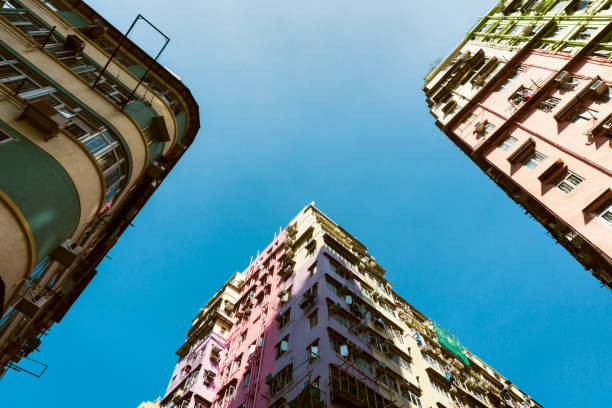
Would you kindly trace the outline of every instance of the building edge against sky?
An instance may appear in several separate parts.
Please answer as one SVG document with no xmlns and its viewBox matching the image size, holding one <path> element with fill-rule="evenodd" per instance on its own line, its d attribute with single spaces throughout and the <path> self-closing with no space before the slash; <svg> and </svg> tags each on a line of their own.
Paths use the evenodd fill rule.
<svg viewBox="0 0 612 408">
<path fill-rule="evenodd" d="M 570 1 L 548 0 L 501 1 L 474 26 L 454 50 L 426 77 L 424 89 L 428 105 L 438 127 L 500 187 L 548 230 L 552 236 L 603 284 L 612 287 L 612 106 L 610 86 L 612 79 L 612 0 Z"/>
<path fill-rule="evenodd" d="M 197 314 L 186 334 L 187 338 L 177 351 L 178 359 L 160 406 L 164 408 L 213 408 L 348 407 L 443 407 L 466 408 L 506 406 L 519 407 L 540 407 L 536 402 L 480 359 L 462 346 L 459 340 L 425 316 L 393 290 L 392 284 L 385 277 L 385 270 L 368 252 L 364 245 L 317 209 L 313 203 L 304 208 L 243 271 L 234 273 Z"/>
<path fill-rule="evenodd" d="M 193 141 L 199 127 L 199 108 L 190 92 L 178 77 L 162 66 L 81 0 L 5 0 L 0 3 L 0 106 L 0 266 L 0 376 L 10 367 L 19 370 L 18 362 L 40 345 L 40 336 L 61 319 L 95 275 L 97 266 Z"/>
</svg>

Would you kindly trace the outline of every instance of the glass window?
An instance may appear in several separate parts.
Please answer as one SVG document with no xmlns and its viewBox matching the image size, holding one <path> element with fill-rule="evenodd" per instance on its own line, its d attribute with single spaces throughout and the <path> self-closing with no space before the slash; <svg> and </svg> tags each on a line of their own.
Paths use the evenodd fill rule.
<svg viewBox="0 0 612 408">
<path fill-rule="evenodd" d="M 604 208 L 601 212 L 600 210 L 599 217 L 600 217 L 604 220 L 611 226 L 612 226 L 612 201 L 610 201 Z"/>
<path fill-rule="evenodd" d="M 558 26 L 545 38 L 558 39 L 562 37 L 563 37 L 568 29 L 568 26 Z"/>
<path fill-rule="evenodd" d="M 308 318 L 309 322 L 309 326 L 311 329 L 315 327 L 318 323 L 318 310 L 317 308 Z"/>
<path fill-rule="evenodd" d="M 506 151 L 508 150 L 516 143 L 517 139 L 511 136 L 508 136 L 498 144 L 498 147 L 504 151 Z"/>
<path fill-rule="evenodd" d="M 579 185 L 584 179 L 569 171 L 566 171 L 554 184 L 555 186 L 567 194 Z"/>
<path fill-rule="evenodd" d="M 531 169 L 533 169 L 537 167 L 537 166 L 547 157 L 537 152 L 533 152 L 530 156 L 527 157 L 523 163 L 523 165 Z"/>
<path fill-rule="evenodd" d="M 589 40 L 597 30 L 599 28 L 595 27 L 584 27 L 578 31 L 572 38 L 572 40 L 576 40 L 580 41 Z"/>
<path fill-rule="evenodd" d="M 560 99 L 553 97 L 549 97 L 542 101 L 539 106 L 539 109 L 545 112 L 549 112 L 557 106 L 557 105 L 560 101 Z"/>
<path fill-rule="evenodd" d="M 111 170 L 107 173 L 104 175 L 105 181 L 107 186 L 111 186 L 121 178 L 122 172 L 121 166 L 116 166 Z"/>
<path fill-rule="evenodd" d="M 14 139 L 7 134 L 4 131 L 0 130 L 0 144 L 14 140 Z"/>
<path fill-rule="evenodd" d="M 508 76 L 495 90 L 495 92 L 500 92 L 503 90 L 513 81 L 520 75 L 520 71 L 512 71 Z"/>
<path fill-rule="evenodd" d="M 578 108 L 573 114 L 571 118 L 572 123 L 581 124 L 588 123 L 594 118 L 593 111 L 590 110 L 586 108 Z"/>
<path fill-rule="evenodd" d="M 102 134 L 98 134 L 88 139 L 84 143 L 88 150 L 94 155 L 110 145 L 111 144 Z"/>
<path fill-rule="evenodd" d="M 462 123 L 466 125 L 467 125 L 471 124 L 473 120 L 477 117 L 477 115 L 473 113 L 470 113 L 463 121 Z"/>
<path fill-rule="evenodd" d="M 108 170 L 111 166 L 117 162 L 116 156 L 115 155 L 113 151 L 110 151 L 98 158 L 97 160 L 101 167 L 103 171 L 104 171 Z"/>
</svg>

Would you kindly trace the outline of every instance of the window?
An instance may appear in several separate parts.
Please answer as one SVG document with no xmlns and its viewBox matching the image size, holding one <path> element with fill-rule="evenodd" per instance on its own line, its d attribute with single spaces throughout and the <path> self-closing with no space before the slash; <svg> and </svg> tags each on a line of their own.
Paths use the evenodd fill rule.
<svg viewBox="0 0 612 408">
<path fill-rule="evenodd" d="M 539 106 L 539 109 L 545 112 L 551 112 L 557 105 L 560 101 L 560 99 L 553 97 L 549 97 L 542 101 Z"/>
<path fill-rule="evenodd" d="M 570 171 L 566 171 L 561 177 L 554 182 L 555 186 L 567 194 L 571 192 L 575 188 L 583 181 L 583 179 Z"/>
<path fill-rule="evenodd" d="M 246 330 L 240 335 L 240 339 L 239 344 L 241 344 L 246 340 L 247 334 L 247 330 Z"/>
<path fill-rule="evenodd" d="M 276 354 L 276 358 L 278 358 L 282 355 L 288 350 L 289 342 L 289 337 L 288 335 L 280 341 L 275 347 Z"/>
<path fill-rule="evenodd" d="M 243 388 L 245 388 L 249 385 L 250 379 L 250 372 L 248 372 L 244 375 Z"/>
<path fill-rule="evenodd" d="M 557 26 L 550 34 L 545 37 L 547 38 L 554 39 L 558 39 L 564 36 L 568 28 L 568 26 Z"/>
<path fill-rule="evenodd" d="M 531 169 L 534 169 L 547 157 L 535 151 L 529 155 L 523 162 L 523 165 Z"/>
<path fill-rule="evenodd" d="M 318 338 L 317 340 L 307 347 L 307 352 L 308 360 L 311 362 L 319 358 L 319 353 Z"/>
<path fill-rule="evenodd" d="M 242 359 L 243 355 L 241 354 L 235 359 L 233 369 L 234 371 L 240 368 L 241 367 Z"/>
<path fill-rule="evenodd" d="M 310 329 L 314 328 L 318 323 L 318 309 L 308 316 L 309 326 Z"/>
<path fill-rule="evenodd" d="M 315 263 L 308 269 L 309 275 L 310 277 L 314 276 L 316 274 L 317 270 L 317 264 Z"/>
<path fill-rule="evenodd" d="M 445 396 L 445 397 L 450 399 L 450 395 L 444 386 L 440 384 L 436 381 L 431 381 L 432 386 L 440 395 Z"/>
<path fill-rule="evenodd" d="M 588 123 L 594 118 L 593 111 L 590 110 L 586 108 L 579 108 L 573 113 L 571 118 L 571 122 L 578 124 L 581 124 Z"/>
<path fill-rule="evenodd" d="M 5 131 L 0 130 L 0 144 L 2 144 L 8 142 L 13 141 L 13 138 L 4 132 Z"/>
<path fill-rule="evenodd" d="M 572 76 L 560 83 L 560 87 L 561 89 L 570 91 L 574 89 L 582 80 L 581 78 L 574 76 Z"/>
<path fill-rule="evenodd" d="M 503 81 L 494 91 L 498 93 L 502 91 L 513 81 L 520 75 L 520 71 L 514 71 L 509 74 L 507 78 L 503 80 Z"/>
<path fill-rule="evenodd" d="M 504 151 L 508 151 L 517 141 L 517 139 L 511 136 L 507 136 L 506 138 L 501 141 L 498 145 L 499 148 Z"/>
<path fill-rule="evenodd" d="M 315 301 L 317 294 L 317 284 L 315 283 L 312 287 L 307 290 L 302 297 L 300 305 L 301 310 L 302 309 L 306 309 L 313 305 Z"/>
<path fill-rule="evenodd" d="M 530 99 L 533 97 L 533 91 L 523 86 L 515 93 L 510 98 L 512 102 L 516 105 L 517 105 Z"/>
<path fill-rule="evenodd" d="M 252 355 L 255 352 L 256 348 L 256 342 L 254 342 L 250 344 L 249 347 L 248 351 L 248 355 Z"/>
<path fill-rule="evenodd" d="M 592 35 L 597 31 L 597 27 L 584 27 L 578 31 L 572 38 L 572 40 L 582 41 L 589 40 Z"/>
<path fill-rule="evenodd" d="M 611 227 L 612 225 L 612 200 L 605 204 L 603 208 L 599 213 L 598 216 L 608 223 Z"/>
<path fill-rule="evenodd" d="M 580 0 L 577 5 L 576 8 L 577 12 L 578 11 L 585 9 L 595 1 L 593 0 Z"/>
<path fill-rule="evenodd" d="M 292 383 L 293 364 L 290 364 L 278 372 L 273 378 L 273 385 L 272 390 L 274 394 L 279 391 L 287 385 Z"/>
<path fill-rule="evenodd" d="M 402 387 L 401 392 L 402 397 L 410 401 L 415 407 L 422 408 L 422 405 L 420 399 L 413 393 L 408 389 Z"/>
<path fill-rule="evenodd" d="M 472 113 L 471 113 L 465 118 L 464 119 L 462 123 L 465 125 L 468 125 L 472 123 L 472 122 L 477 116 L 476 114 Z"/>
<path fill-rule="evenodd" d="M 518 34 L 524 27 L 525 26 L 519 25 L 515 25 L 512 29 L 505 33 L 504 35 L 510 36 L 514 36 Z"/>
<path fill-rule="evenodd" d="M 402 357 L 395 354 L 390 358 L 400 366 L 410 372 L 412 372 L 412 368 L 410 364 L 403 358 Z"/>
<path fill-rule="evenodd" d="M 381 382 L 390 388 L 394 390 L 397 390 L 397 383 L 395 379 L 389 375 L 382 373 L 377 377 L 380 382 Z"/>
<path fill-rule="evenodd" d="M 289 308 L 288 310 L 281 314 L 277 315 L 277 319 L 279 324 L 279 328 L 281 328 L 285 326 L 290 320 L 290 315 L 291 309 Z"/>
</svg>

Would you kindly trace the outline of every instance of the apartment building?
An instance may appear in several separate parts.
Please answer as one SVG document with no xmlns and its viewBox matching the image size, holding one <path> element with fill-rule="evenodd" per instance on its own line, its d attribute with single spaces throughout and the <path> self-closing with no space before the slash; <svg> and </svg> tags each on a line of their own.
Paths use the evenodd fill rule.
<svg viewBox="0 0 612 408">
<path fill-rule="evenodd" d="M 510 197 L 546 228 L 550 234 L 605 286 L 612 287 L 612 105 L 610 101 L 612 78 L 612 0 L 541 0 L 499 1 L 469 32 L 454 50 L 427 76 L 423 89 L 436 125 Z"/>
<path fill-rule="evenodd" d="M 425 316 L 395 291 L 392 284 L 385 277 L 386 271 L 357 239 L 326 216 L 312 203 L 303 209 L 243 271 L 233 275 L 198 314 L 187 334 L 187 341 L 177 350 L 178 361 L 160 406 L 166 408 L 372 407 L 424 407 L 471 408 L 508 406 L 513 407 L 541 407 L 534 400 L 464 347 L 456 337 Z"/>
<path fill-rule="evenodd" d="M 0 350 L 0 377 L 8 367 L 20 371 L 19 362 L 40 345 L 40 338 L 55 322 L 59 322 L 96 273 L 96 267 L 193 141 L 199 127 L 198 107 L 189 90 L 176 76 L 141 49 L 84 2 L 75 0 L 5 0 L 0 2 Z"/>
</svg>

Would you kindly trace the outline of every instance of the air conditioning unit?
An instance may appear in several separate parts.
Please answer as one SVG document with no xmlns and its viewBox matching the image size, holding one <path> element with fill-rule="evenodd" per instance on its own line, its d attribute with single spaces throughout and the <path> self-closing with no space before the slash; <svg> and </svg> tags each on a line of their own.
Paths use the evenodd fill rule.
<svg viewBox="0 0 612 408">
<path fill-rule="evenodd" d="M 523 28 L 522 33 L 524 35 L 530 35 L 532 34 L 535 27 L 535 24 L 532 23 L 527 25 Z"/>
<path fill-rule="evenodd" d="M 457 103 L 455 99 L 452 99 L 444 105 L 441 110 L 445 113 L 447 114 L 452 112 L 455 108 L 457 105 Z"/>
<path fill-rule="evenodd" d="M 69 34 L 65 39 L 63 45 L 64 49 L 68 51 L 72 51 L 76 55 L 80 54 L 84 50 L 85 46 L 85 42 L 75 34 Z"/>
<path fill-rule="evenodd" d="M 596 79 L 590 87 L 590 90 L 594 92 L 598 95 L 602 95 L 603 93 L 607 91 L 608 87 L 606 83 L 602 80 L 600 79 Z"/>
<path fill-rule="evenodd" d="M 79 28 L 79 31 L 89 38 L 92 39 L 97 39 L 101 37 L 106 33 L 107 29 L 101 22 L 97 21 L 93 24 L 92 24 Z"/>
<path fill-rule="evenodd" d="M 26 119 L 36 127 L 43 131 L 46 135 L 44 137 L 45 141 L 57 136 L 58 131 L 67 125 L 70 120 L 60 113 L 48 103 L 43 101 L 29 102 L 17 120 Z"/>
<path fill-rule="evenodd" d="M 154 162 L 150 164 L 147 168 L 146 173 L 148 175 L 152 178 L 156 180 L 158 180 L 162 175 L 165 170 L 165 167 L 155 160 Z"/>
<path fill-rule="evenodd" d="M 484 121 L 477 123 L 474 130 L 474 133 L 479 133 L 479 134 L 484 132 L 488 123 L 487 119 L 486 121 L 485 119 Z"/>
<path fill-rule="evenodd" d="M 151 127 L 154 133 L 157 140 L 163 142 L 168 142 L 171 140 L 170 137 L 167 126 L 166 127 L 166 122 L 163 116 L 157 116 L 152 118 Z"/>
<path fill-rule="evenodd" d="M 69 267 L 74 261 L 82 251 L 82 247 L 75 244 L 70 240 L 66 240 L 52 251 L 50 255 L 49 255 L 51 259 L 58 262 L 65 267 Z"/>
<path fill-rule="evenodd" d="M 566 71 L 561 71 L 555 78 L 554 80 L 559 83 L 563 83 L 568 81 L 570 78 L 570 76 L 568 72 Z"/>
<path fill-rule="evenodd" d="M 15 305 L 15 309 L 16 309 L 24 314 L 30 318 L 33 318 L 40 308 L 37 304 L 28 299 L 24 298 L 21 298 Z"/>
</svg>

